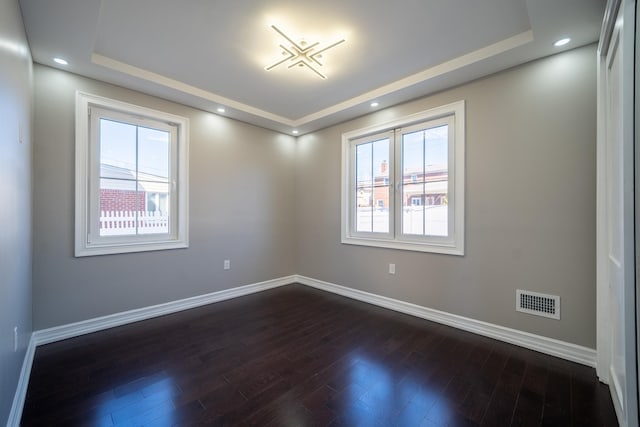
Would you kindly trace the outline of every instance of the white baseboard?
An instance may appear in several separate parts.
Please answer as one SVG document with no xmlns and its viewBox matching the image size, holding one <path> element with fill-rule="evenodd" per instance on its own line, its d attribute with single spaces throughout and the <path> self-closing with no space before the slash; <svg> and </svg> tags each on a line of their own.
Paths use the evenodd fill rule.
<svg viewBox="0 0 640 427">
<path fill-rule="evenodd" d="M 289 284 L 294 283 L 296 275 L 285 277 L 247 285 L 165 303 L 100 317 L 37 331 L 33 333 L 36 345 L 41 345 L 107 329 L 185 310 L 270 289 Z"/>
<path fill-rule="evenodd" d="M 7 427 L 18 427 L 20 424 L 23 409 L 26 397 L 30 375 L 35 353 L 36 344 L 32 333 L 24 357 L 18 383 L 7 423 Z"/>
<path fill-rule="evenodd" d="M 502 341 L 575 362 L 595 368 L 597 356 L 596 350 L 550 338 L 497 325 L 425 307 L 402 301 L 302 276 L 298 275 L 295 279 L 298 283 L 375 305 L 457 328 Z"/>
</svg>

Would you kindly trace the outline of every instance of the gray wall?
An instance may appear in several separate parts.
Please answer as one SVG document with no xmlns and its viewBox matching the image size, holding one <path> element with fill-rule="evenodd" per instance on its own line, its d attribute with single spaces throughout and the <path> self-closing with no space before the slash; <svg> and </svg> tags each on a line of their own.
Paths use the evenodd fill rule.
<svg viewBox="0 0 640 427">
<path fill-rule="evenodd" d="M 31 201 L 32 189 L 31 180 L 32 170 L 31 159 L 32 145 L 31 138 L 32 74 L 31 57 L 22 22 L 22 18 L 17 0 L 0 0 L 0 225 L 0 425 L 4 425 L 8 417 L 32 327 L 31 278 Z M 17 352 L 13 352 L 13 326 L 19 327 L 19 347 Z"/>
<path fill-rule="evenodd" d="M 534 62 L 425 98 L 385 110 L 299 138 L 296 165 L 297 272 L 302 275 L 460 315 L 595 348 L 595 156 L 596 134 L 596 75 L 595 46 L 589 46 Z M 340 244 L 340 185 L 341 133 L 455 101 L 466 99 L 466 255 L 461 257 L 345 245 Z M 515 312 L 515 289 L 523 289 L 561 296 L 562 317 L 560 321 Z M 396 275 L 388 275 L 388 263 L 396 263 Z"/>
<path fill-rule="evenodd" d="M 295 228 L 292 223 L 294 207 L 295 142 L 294 138 L 55 69 L 35 65 L 34 235 L 33 300 L 35 330 L 152 305 L 294 274 Z M 190 119 L 190 245 L 188 249 L 77 258 L 73 257 L 74 209 L 74 110 L 76 89 L 184 116 Z M 223 271 L 223 259 L 231 259 L 231 270 Z"/>
<path fill-rule="evenodd" d="M 40 329 L 279 277 L 295 273 L 440 310 L 595 348 L 595 160 L 596 106 L 595 46 L 590 46 L 527 64 L 435 95 L 382 111 L 295 139 L 128 90 L 42 66 L 36 66 L 34 235 L 34 328 Z M 74 94 L 77 89 L 183 115 L 191 119 L 190 224 L 191 246 L 183 250 L 78 258 L 73 258 L 74 154 Z M 340 177 L 341 133 L 444 104 L 466 99 L 467 116 L 466 215 L 466 256 L 460 257 L 344 245 L 340 243 Z M 558 321 L 515 312 L 516 288 L 559 295 L 562 299 L 562 320 Z M 222 271 L 222 260 L 232 259 L 232 271 Z M 396 275 L 387 275 L 387 263 L 396 263 Z"/>
</svg>

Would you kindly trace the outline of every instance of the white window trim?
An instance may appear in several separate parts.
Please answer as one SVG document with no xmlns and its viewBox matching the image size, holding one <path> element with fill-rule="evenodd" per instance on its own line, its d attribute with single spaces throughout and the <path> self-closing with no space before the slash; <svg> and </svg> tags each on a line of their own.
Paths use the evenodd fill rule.
<svg viewBox="0 0 640 427">
<path fill-rule="evenodd" d="M 184 248 L 188 247 L 189 216 L 188 211 L 188 150 L 189 120 L 183 117 L 99 96 L 76 91 L 76 121 L 75 194 L 75 257 Z M 90 144 L 90 126 L 89 109 L 93 106 L 140 117 L 144 117 L 176 125 L 178 142 L 177 153 L 177 182 L 171 182 L 177 195 L 176 230 L 172 235 L 155 238 L 144 236 L 124 241 L 117 239 L 106 239 L 100 242 L 91 242 L 89 238 L 91 209 L 90 193 L 90 180 L 92 156 Z"/>
<path fill-rule="evenodd" d="M 341 243 L 347 244 L 380 247 L 384 248 L 464 256 L 465 167 L 465 100 L 456 102 L 407 116 L 387 122 L 347 132 L 342 135 L 341 236 Z M 392 237 L 377 237 L 375 232 L 365 235 L 352 231 L 352 220 L 354 200 L 351 189 L 354 171 L 352 170 L 353 154 L 351 148 L 353 141 L 372 135 L 390 131 L 422 122 L 450 116 L 454 116 L 454 131 L 453 161 L 454 167 L 449 181 L 453 188 L 453 229 L 451 237 L 445 240 L 434 238 L 427 242 L 422 241 L 399 240 L 396 236 L 400 235 L 399 231 L 393 233 Z M 397 176 L 392 183 L 390 199 L 399 193 L 397 186 Z M 399 217 L 395 218 L 395 229 L 398 230 Z"/>
</svg>

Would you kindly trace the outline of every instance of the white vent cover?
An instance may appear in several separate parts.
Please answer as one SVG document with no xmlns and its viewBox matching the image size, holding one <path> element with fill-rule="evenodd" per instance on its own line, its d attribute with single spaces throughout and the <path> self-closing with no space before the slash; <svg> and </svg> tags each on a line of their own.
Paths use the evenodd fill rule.
<svg viewBox="0 0 640 427">
<path fill-rule="evenodd" d="M 558 296 L 527 291 L 516 289 L 516 311 L 518 311 L 540 316 L 556 319 L 560 320 L 560 297 Z"/>
</svg>

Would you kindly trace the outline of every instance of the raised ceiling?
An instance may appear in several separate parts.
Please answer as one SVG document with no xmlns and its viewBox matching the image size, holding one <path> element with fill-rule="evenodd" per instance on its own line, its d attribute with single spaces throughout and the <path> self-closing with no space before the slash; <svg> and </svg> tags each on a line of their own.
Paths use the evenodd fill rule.
<svg viewBox="0 0 640 427">
<path fill-rule="evenodd" d="M 20 0 L 22 11 L 33 58 L 37 62 L 158 96 L 215 113 L 223 105 L 226 116 L 289 134 L 296 128 L 302 134 L 370 112 L 370 103 L 375 100 L 381 109 L 496 72 L 518 64 L 597 41 L 604 10 L 604 0 L 403 0 L 394 2 L 365 0 L 325 0 L 321 2 L 248 0 L 221 1 L 207 0 L 175 1 L 171 0 Z M 307 67 L 280 66 L 265 72 L 265 67 L 283 58 L 281 45 L 291 46 L 271 25 L 275 25 L 295 42 L 318 43 L 319 48 L 343 38 L 347 41 L 322 54 L 320 70 L 328 77 L 322 80 Z M 553 47 L 553 41 L 571 36 L 572 42 L 561 48 Z M 62 57 L 70 63 L 66 66 L 55 65 L 53 57 Z"/>
</svg>

